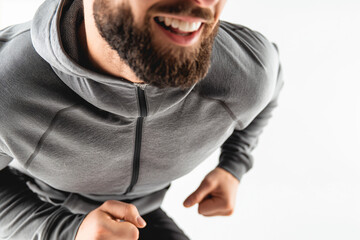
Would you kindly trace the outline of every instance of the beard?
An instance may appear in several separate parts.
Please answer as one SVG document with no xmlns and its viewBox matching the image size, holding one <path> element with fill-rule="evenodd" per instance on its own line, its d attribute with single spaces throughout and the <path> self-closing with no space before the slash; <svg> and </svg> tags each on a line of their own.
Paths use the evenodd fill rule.
<svg viewBox="0 0 360 240">
<path fill-rule="evenodd" d="M 134 17 L 130 7 L 125 4 L 114 8 L 110 0 L 95 0 L 93 7 L 95 24 L 100 34 L 114 51 L 116 51 L 121 59 L 133 70 L 137 77 L 146 83 L 153 85 L 160 88 L 169 87 L 180 87 L 183 89 L 189 88 L 205 77 L 210 66 L 210 62 L 213 43 L 219 26 L 219 22 L 215 25 L 213 21 L 209 23 L 203 23 L 202 35 L 197 46 L 186 47 L 176 46 L 172 44 L 165 44 L 157 43 L 152 36 L 150 24 L 151 19 L 149 11 L 154 10 L 175 14 L 187 14 L 208 19 L 213 19 L 212 15 L 207 10 L 192 6 L 188 1 L 179 0 L 179 3 L 168 6 L 154 6 L 150 8 L 145 18 L 144 24 L 141 28 L 134 25 Z"/>
</svg>

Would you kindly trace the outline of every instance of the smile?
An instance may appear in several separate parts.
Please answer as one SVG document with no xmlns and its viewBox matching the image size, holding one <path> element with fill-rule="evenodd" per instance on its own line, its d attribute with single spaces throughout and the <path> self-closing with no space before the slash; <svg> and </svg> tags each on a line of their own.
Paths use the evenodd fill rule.
<svg viewBox="0 0 360 240">
<path fill-rule="evenodd" d="M 179 45 L 184 46 L 189 46 L 195 43 L 199 38 L 200 34 L 203 24 L 204 23 L 198 20 L 194 20 L 178 17 L 156 16 L 154 20 L 156 24 L 169 39 L 173 42 Z"/>
<path fill-rule="evenodd" d="M 166 17 L 159 16 L 161 17 L 155 17 L 155 21 L 159 24 L 166 29 L 175 32 L 173 33 L 184 34 L 190 34 L 193 32 L 198 31 L 202 24 L 202 22 L 191 22 L 183 21 L 178 19 Z"/>
</svg>

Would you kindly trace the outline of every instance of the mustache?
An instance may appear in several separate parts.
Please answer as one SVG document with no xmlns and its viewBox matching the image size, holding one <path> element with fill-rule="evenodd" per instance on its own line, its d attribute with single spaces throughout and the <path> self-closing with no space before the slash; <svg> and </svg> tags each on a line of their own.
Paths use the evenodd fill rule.
<svg viewBox="0 0 360 240">
<path fill-rule="evenodd" d="M 169 3 L 163 4 L 165 3 L 159 3 L 155 4 L 149 8 L 148 13 L 154 12 L 155 13 L 163 13 L 168 14 L 183 15 L 193 17 L 201 18 L 209 22 L 213 22 L 214 21 L 214 17 L 212 11 L 209 9 L 202 8 L 197 6 L 194 6 L 194 4 L 188 1 L 181 0 L 176 3 L 169 4 Z"/>
</svg>

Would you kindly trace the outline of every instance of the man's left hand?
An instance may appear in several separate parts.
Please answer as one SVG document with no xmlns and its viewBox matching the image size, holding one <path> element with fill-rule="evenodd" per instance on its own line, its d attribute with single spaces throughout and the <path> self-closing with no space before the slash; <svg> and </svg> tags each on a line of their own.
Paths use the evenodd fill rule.
<svg viewBox="0 0 360 240">
<path fill-rule="evenodd" d="M 221 168 L 217 167 L 206 176 L 196 191 L 191 194 L 184 202 L 184 207 L 190 207 L 198 203 L 199 204 L 198 209 L 199 214 L 206 216 L 228 216 L 232 214 L 234 210 L 237 190 L 239 184 L 239 180 L 235 178 L 232 174 Z"/>
</svg>

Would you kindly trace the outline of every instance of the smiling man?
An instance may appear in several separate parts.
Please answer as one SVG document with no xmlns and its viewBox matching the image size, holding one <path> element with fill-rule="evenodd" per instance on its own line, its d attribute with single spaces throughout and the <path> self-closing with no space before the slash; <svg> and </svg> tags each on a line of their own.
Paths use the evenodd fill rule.
<svg viewBox="0 0 360 240">
<path fill-rule="evenodd" d="M 82 37 L 87 39 L 87 50 L 91 63 L 109 74 L 128 79 L 134 82 L 142 81 L 158 87 L 191 87 L 199 80 L 205 77 L 209 67 L 212 47 L 218 27 L 219 15 L 224 5 L 225 1 L 164 1 L 118 1 L 97 0 L 84 2 L 85 22 Z M 127 68 L 131 75 L 124 73 Z M 108 52 L 108 56 L 102 51 Z"/>
<path fill-rule="evenodd" d="M 220 21 L 219 17 L 226 1 L 222 0 L 46 0 L 30 22 L 9 27 L 0 31 L 0 238 L 9 239 L 151 239 L 181 240 L 189 238 L 161 208 L 161 203 L 172 181 L 190 172 L 212 153 L 222 147 L 218 166 L 206 176 L 198 188 L 189 185 L 189 191 L 195 190 L 184 202 L 185 207 L 198 206 L 198 212 L 205 216 L 227 216 L 233 214 L 237 189 L 243 174 L 251 168 L 253 163 L 251 153 L 276 104 L 282 84 L 281 71 L 276 47 L 260 34 L 243 26 Z"/>
</svg>

